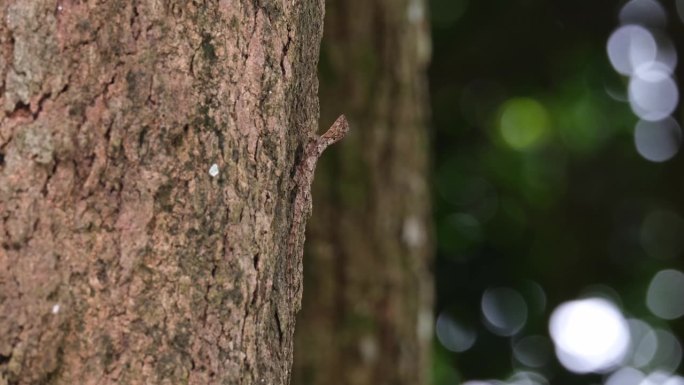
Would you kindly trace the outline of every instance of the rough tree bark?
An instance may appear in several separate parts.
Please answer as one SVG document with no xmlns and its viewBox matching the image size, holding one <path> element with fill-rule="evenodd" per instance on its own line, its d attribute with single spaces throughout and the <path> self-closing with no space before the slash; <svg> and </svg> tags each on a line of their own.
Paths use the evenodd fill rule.
<svg viewBox="0 0 684 385">
<path fill-rule="evenodd" d="M 285 274 L 287 240 L 292 219 L 292 184 L 298 151 L 318 124 L 317 72 L 324 0 L 196 0 L 192 1 L 0 0 L 0 161 L 0 384 L 287 384 L 291 365 L 294 316 L 299 305 L 300 274 Z"/>
<path fill-rule="evenodd" d="M 432 319 L 432 284 L 428 268 L 431 243 L 429 196 L 427 180 L 427 118 L 426 66 L 429 55 L 429 38 L 423 0 L 328 0 L 320 70 L 322 121 L 332 119 L 337 111 L 344 110 L 353 126 L 349 136 L 324 159 L 314 184 L 314 212 L 308 228 L 305 258 L 304 303 L 298 319 L 295 340 L 295 383 L 299 385 L 328 384 L 425 384 L 428 380 L 428 353 L 430 348 Z"/>
</svg>

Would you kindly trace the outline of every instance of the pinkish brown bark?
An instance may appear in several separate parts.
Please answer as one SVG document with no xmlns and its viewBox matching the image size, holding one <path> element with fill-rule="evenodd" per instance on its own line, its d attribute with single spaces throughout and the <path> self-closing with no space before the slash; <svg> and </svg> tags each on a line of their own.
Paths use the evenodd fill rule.
<svg viewBox="0 0 684 385">
<path fill-rule="evenodd" d="M 0 5 L 0 255 L 0 384 L 285 384 L 289 381 L 295 313 L 300 299 L 287 297 L 287 287 L 299 287 L 301 277 L 283 275 L 292 215 L 291 191 L 297 151 L 318 122 L 316 65 L 322 27 L 323 1 L 230 0 L 160 1 L 1 0 Z"/>
</svg>

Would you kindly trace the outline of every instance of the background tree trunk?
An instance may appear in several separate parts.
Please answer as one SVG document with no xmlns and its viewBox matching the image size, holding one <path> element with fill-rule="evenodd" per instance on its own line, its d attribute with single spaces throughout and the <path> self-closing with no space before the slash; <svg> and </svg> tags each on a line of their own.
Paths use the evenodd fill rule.
<svg viewBox="0 0 684 385">
<path fill-rule="evenodd" d="M 297 150 L 318 123 L 317 70 L 324 1 L 225 0 L 157 1 L 1 0 L 0 5 L 0 104 L 4 110 L 0 123 L 0 384 L 287 384 L 292 357 L 293 318 L 299 304 L 298 291 L 300 274 L 286 274 L 286 243 L 290 231 L 292 178 Z"/>
<path fill-rule="evenodd" d="M 428 269 L 431 252 L 429 190 L 427 186 L 426 65 L 429 55 L 429 41 L 424 2 L 420 0 L 328 0 L 320 69 L 322 122 L 330 121 L 340 109 L 348 115 L 352 128 L 347 138 L 321 162 L 314 187 L 314 211 L 308 229 L 305 260 L 304 304 L 297 323 L 295 355 L 295 383 L 300 385 L 319 384 L 427 384 L 432 321 L 432 283 Z"/>
</svg>

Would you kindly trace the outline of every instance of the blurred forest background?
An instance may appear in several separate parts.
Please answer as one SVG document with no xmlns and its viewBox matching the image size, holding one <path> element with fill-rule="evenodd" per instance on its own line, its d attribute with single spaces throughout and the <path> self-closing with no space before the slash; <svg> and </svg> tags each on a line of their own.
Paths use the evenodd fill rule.
<svg viewBox="0 0 684 385">
<path fill-rule="evenodd" d="M 682 116 L 678 107 L 681 71 L 676 54 L 684 49 L 684 2 L 671 0 L 593 1 L 491 0 L 431 0 L 433 55 L 429 72 L 433 130 L 434 204 L 437 237 L 435 339 L 433 347 L 433 385 L 459 384 L 684 384 L 678 373 L 682 356 L 681 338 L 684 334 L 684 276 L 681 256 L 684 249 L 684 197 L 683 159 L 679 152 Z"/>
<path fill-rule="evenodd" d="M 684 0 L 578 1 L 509 0 L 404 0 L 328 0 L 319 72 L 322 125 L 344 111 L 353 126 L 350 135 L 323 160 L 314 188 L 314 212 L 307 232 L 304 305 L 298 320 L 293 383 L 480 385 L 604 384 L 609 385 L 684 385 L 680 374 L 684 310 L 684 237 L 681 123 L 678 53 L 684 43 Z"/>
</svg>

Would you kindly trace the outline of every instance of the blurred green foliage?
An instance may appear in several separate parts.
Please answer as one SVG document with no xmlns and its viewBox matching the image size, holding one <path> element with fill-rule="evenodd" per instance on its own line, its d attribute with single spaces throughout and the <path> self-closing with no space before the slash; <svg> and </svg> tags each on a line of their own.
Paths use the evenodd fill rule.
<svg viewBox="0 0 684 385">
<path fill-rule="evenodd" d="M 618 24 L 619 1 L 467 0 L 431 0 L 434 50 L 430 79 L 434 132 L 434 177 L 438 251 L 436 270 L 438 315 L 445 311 L 477 328 L 477 342 L 463 353 L 452 353 L 436 340 L 434 352 L 434 383 L 439 385 L 480 378 L 506 379 L 517 369 L 526 368 L 513 359 L 511 345 L 515 339 L 494 335 L 483 325 L 480 302 L 485 289 L 504 285 L 522 292 L 528 304 L 535 302 L 535 284 L 542 288 L 544 300 L 537 313 L 531 311 L 521 335 L 548 335 L 548 317 L 559 303 L 577 298 L 592 288 L 612 288 L 624 313 L 670 328 L 681 338 L 684 331 L 681 319 L 666 323 L 653 317 L 644 303 L 648 284 L 655 273 L 664 268 L 682 269 L 682 242 L 684 235 L 681 218 L 666 213 L 682 213 L 684 201 L 682 155 L 663 163 L 652 163 L 639 156 L 634 145 L 633 132 L 637 119 L 626 102 L 626 81 L 612 69 L 606 51 L 606 41 Z M 548 377 L 551 384 L 600 384 L 600 375 L 576 375 L 565 370 L 554 358 L 551 364 L 537 369 Z M 663 2 L 669 17 L 668 30 L 680 51 L 684 29 L 672 2 Z M 665 219 L 644 228 L 644 222 L 653 210 L 666 210 Z M 653 258 L 647 248 L 661 252 L 666 258 Z"/>
</svg>

